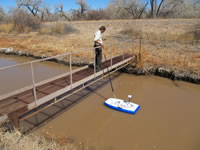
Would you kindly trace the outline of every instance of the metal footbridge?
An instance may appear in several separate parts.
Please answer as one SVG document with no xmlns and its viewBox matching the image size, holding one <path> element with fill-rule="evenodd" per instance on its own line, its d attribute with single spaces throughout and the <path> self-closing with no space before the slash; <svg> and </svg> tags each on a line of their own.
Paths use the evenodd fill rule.
<svg viewBox="0 0 200 150">
<path fill-rule="evenodd" d="M 134 59 L 134 41 L 119 42 L 108 45 L 106 45 L 107 48 L 103 50 L 106 55 L 107 59 L 103 60 L 102 65 L 102 71 L 97 72 L 95 68 L 95 53 L 94 48 L 92 48 L 71 52 L 47 58 L 36 60 L 29 62 L 6 67 L 0 68 L 0 73 L 10 69 L 14 69 L 18 67 L 29 66 L 31 71 L 31 85 L 30 85 L 2 95 L 0 95 L 0 123 L 10 120 L 13 122 L 16 127 L 19 127 L 19 122 L 29 116 L 33 112 L 35 113 L 40 110 L 40 109 L 44 109 L 50 105 L 57 103 L 61 101 L 65 98 L 98 81 L 110 74 L 126 66 L 131 63 Z M 66 58 L 70 69 L 66 73 L 38 82 L 35 81 L 34 65 L 41 62 L 48 61 L 55 59 L 56 58 Z M 73 68 L 73 58 L 78 58 L 85 58 L 85 60 L 88 60 L 88 64 L 92 63 L 94 67 L 90 67 L 87 65 L 74 69 Z M 35 108 L 37 111 L 33 111 Z M 27 113 L 29 115 L 23 115 Z M 0 86 L 3 88 L 3 85 Z"/>
</svg>

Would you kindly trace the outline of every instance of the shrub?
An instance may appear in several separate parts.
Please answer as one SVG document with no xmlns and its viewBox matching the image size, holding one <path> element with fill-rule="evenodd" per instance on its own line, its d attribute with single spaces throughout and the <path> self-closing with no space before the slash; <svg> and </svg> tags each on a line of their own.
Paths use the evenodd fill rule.
<svg viewBox="0 0 200 150">
<path fill-rule="evenodd" d="M 200 40 L 200 22 L 194 26 L 193 32 L 195 40 L 199 42 Z"/>
<path fill-rule="evenodd" d="M 4 22 L 6 19 L 6 15 L 2 7 L 0 5 L 0 22 Z"/>
<path fill-rule="evenodd" d="M 61 35 L 68 34 L 76 32 L 78 32 L 78 30 L 71 26 L 65 23 L 58 22 L 54 24 L 53 23 L 48 25 L 43 25 L 40 30 L 40 33 L 43 34 L 57 34 Z"/>
<path fill-rule="evenodd" d="M 0 24 L 0 32 L 10 33 L 11 32 L 13 28 L 13 24 Z"/>
<path fill-rule="evenodd" d="M 36 16 L 34 16 L 25 11 L 21 9 L 13 9 L 15 10 L 11 11 L 10 21 L 8 22 L 11 22 L 14 26 L 13 30 L 17 31 L 18 33 L 34 31 L 40 28 L 41 23 L 40 19 Z"/>
<path fill-rule="evenodd" d="M 127 35 L 131 37 L 138 38 L 142 37 L 141 36 L 141 31 L 138 30 L 132 27 L 133 28 L 128 28 L 121 31 L 120 34 Z"/>
<path fill-rule="evenodd" d="M 119 33 L 130 38 L 139 38 L 141 37 L 145 39 L 146 40 L 151 41 L 152 45 L 153 43 L 155 44 L 161 41 L 170 42 L 184 43 L 193 44 L 195 42 L 199 42 L 200 40 L 200 26 L 198 24 L 193 27 L 192 31 L 184 33 L 177 34 L 176 32 L 174 33 L 166 32 L 168 33 L 158 32 L 149 31 L 147 32 L 142 32 L 142 30 L 136 28 L 136 27 L 125 28 Z"/>
<path fill-rule="evenodd" d="M 89 11 L 88 12 L 86 16 L 86 20 L 99 20 L 108 19 L 107 15 L 106 14 L 105 10 L 101 9 L 97 10 L 93 10 Z"/>
</svg>

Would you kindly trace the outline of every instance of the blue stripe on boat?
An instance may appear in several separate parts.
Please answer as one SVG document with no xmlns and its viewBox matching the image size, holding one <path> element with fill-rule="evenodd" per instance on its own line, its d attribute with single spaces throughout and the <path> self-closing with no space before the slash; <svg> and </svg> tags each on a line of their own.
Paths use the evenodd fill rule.
<svg viewBox="0 0 200 150">
<path fill-rule="evenodd" d="M 136 111 L 132 111 L 124 109 L 119 107 L 115 107 L 106 103 L 107 102 L 104 102 L 104 106 L 105 104 L 106 106 L 115 110 L 127 113 L 132 114 L 137 114 L 135 113 L 139 110 L 140 106 L 138 104 L 138 107 L 134 110 Z"/>
</svg>

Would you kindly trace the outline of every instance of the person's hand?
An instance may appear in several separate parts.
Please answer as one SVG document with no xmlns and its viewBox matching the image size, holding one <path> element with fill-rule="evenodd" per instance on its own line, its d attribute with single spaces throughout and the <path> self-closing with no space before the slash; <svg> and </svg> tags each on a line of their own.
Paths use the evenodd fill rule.
<svg viewBox="0 0 200 150">
<path fill-rule="evenodd" d="M 101 47 L 104 48 L 104 46 L 105 45 L 101 44 Z"/>
</svg>

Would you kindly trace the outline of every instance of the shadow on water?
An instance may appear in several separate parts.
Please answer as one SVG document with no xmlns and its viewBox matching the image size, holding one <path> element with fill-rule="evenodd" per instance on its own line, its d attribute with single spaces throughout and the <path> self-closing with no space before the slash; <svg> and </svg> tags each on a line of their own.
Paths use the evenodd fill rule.
<svg viewBox="0 0 200 150">
<path fill-rule="evenodd" d="M 181 87 L 175 82 L 177 81 L 171 80 L 175 87 Z"/>
<path fill-rule="evenodd" d="M 33 130 L 38 128 L 57 117 L 59 115 L 63 113 L 72 107 L 79 103 L 86 98 L 91 94 L 96 94 L 101 97 L 105 100 L 107 100 L 107 98 L 97 92 L 98 89 L 102 88 L 107 84 L 109 84 L 109 79 L 107 78 L 105 78 L 93 84 L 74 94 L 53 105 L 35 114 L 27 119 L 26 119 L 22 121 L 21 122 L 22 129 L 24 133 L 28 133 L 32 131 Z M 115 74 L 114 74 L 112 78 L 113 79 L 115 79 L 119 77 L 121 73 L 119 72 Z M 26 116 L 25 115 L 28 115 L 37 111 L 39 109 L 37 109 L 27 113 L 23 116 L 21 116 L 22 118 Z M 44 104 L 47 106 L 49 104 L 53 103 L 53 99 L 50 103 L 49 101 L 48 104 Z M 62 94 L 62 98 L 64 96 L 71 93 L 67 93 L 63 95 Z M 42 108 L 41 106 L 40 110 Z"/>
</svg>

